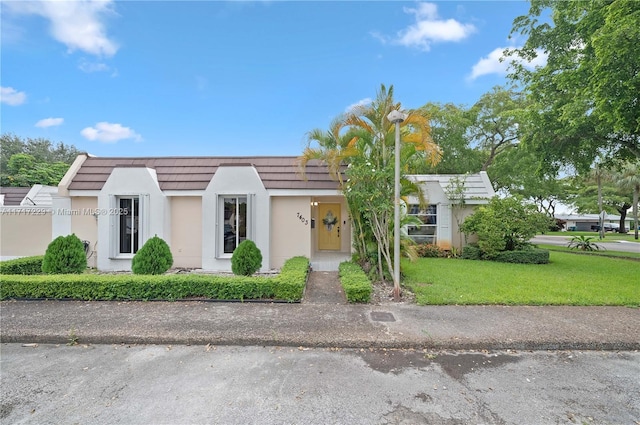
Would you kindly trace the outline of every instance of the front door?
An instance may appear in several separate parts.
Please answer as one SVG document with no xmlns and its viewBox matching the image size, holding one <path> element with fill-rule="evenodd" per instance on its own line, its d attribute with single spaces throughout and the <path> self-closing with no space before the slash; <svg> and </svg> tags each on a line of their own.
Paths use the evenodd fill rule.
<svg viewBox="0 0 640 425">
<path fill-rule="evenodd" d="M 337 203 L 322 203 L 318 205 L 318 250 L 340 250 L 341 246 L 340 234 L 342 223 L 340 217 L 341 205 Z"/>
</svg>

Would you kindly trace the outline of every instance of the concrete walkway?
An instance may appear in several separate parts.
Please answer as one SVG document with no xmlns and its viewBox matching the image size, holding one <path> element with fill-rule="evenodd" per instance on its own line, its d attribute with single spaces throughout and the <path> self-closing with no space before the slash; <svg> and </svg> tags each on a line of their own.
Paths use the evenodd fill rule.
<svg viewBox="0 0 640 425">
<path fill-rule="evenodd" d="M 640 309 L 616 307 L 438 306 L 417 306 L 412 304 L 386 303 L 379 305 L 349 305 L 339 300 L 338 294 L 326 288 L 314 288 L 315 279 L 330 279 L 331 275 L 320 275 L 313 273 L 307 298 L 300 304 L 204 302 L 200 301 L 170 302 L 5 301 L 0 303 L 1 342 L 40 343 L 64 344 L 73 341 L 96 344 L 190 344 L 282 346 L 361 347 L 394 348 L 518 350 L 574 349 L 640 350 Z"/>
<path fill-rule="evenodd" d="M 312 304 L 347 304 L 346 296 L 339 282 L 338 272 L 318 271 L 310 273 L 307 283 L 304 296 L 303 303 Z"/>
</svg>

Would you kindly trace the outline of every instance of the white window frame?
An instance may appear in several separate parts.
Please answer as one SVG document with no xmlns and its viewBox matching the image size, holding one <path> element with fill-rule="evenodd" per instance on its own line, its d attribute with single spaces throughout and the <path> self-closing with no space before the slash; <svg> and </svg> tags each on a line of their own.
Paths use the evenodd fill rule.
<svg viewBox="0 0 640 425">
<path fill-rule="evenodd" d="M 216 242 L 216 258 L 231 258 L 233 253 L 229 253 L 225 252 L 225 204 L 225 200 L 230 199 L 235 199 L 236 205 L 236 211 L 238 211 L 239 204 L 239 200 L 243 199 L 246 201 L 245 234 L 244 240 L 254 240 L 255 228 L 254 199 L 254 194 L 219 194 L 217 197 L 217 216 L 216 225 L 217 231 Z M 240 218 L 236 213 L 236 229 Z M 238 240 L 239 236 L 236 236 L 236 248 L 241 241 Z"/>
<path fill-rule="evenodd" d="M 438 240 L 438 208 L 437 204 L 428 204 L 425 208 L 421 208 L 418 204 L 409 204 L 407 209 L 408 213 L 407 215 L 416 217 L 421 220 L 423 224 L 417 226 L 415 225 L 409 225 L 407 231 L 408 236 L 417 243 L 437 244 Z M 433 228 L 433 233 L 424 235 L 421 234 L 415 235 L 410 234 L 410 231 L 416 228 Z M 426 222 L 420 217 L 433 217 L 432 223 Z"/>
<path fill-rule="evenodd" d="M 132 259 L 136 253 L 131 252 L 125 253 L 120 251 L 120 234 L 121 227 L 120 221 L 121 213 L 120 200 L 125 199 L 131 199 L 134 206 L 134 199 L 138 199 L 138 251 L 147 239 L 149 224 L 149 195 L 136 193 L 130 194 L 110 195 L 109 203 L 109 207 L 107 211 L 98 211 L 98 214 L 105 214 L 109 217 L 110 229 L 110 258 L 115 259 Z M 136 232 L 134 227 L 132 233 Z"/>
</svg>

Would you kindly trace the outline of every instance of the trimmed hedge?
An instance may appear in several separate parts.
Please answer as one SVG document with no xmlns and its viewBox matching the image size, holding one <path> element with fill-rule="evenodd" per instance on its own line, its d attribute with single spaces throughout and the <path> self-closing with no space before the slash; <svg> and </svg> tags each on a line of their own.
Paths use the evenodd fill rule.
<svg viewBox="0 0 640 425">
<path fill-rule="evenodd" d="M 285 300 L 290 302 L 302 299 L 307 280 L 309 268 L 309 259 L 303 256 L 297 256 L 286 261 L 281 270 L 279 275 L 275 278 L 278 284 L 274 287 L 274 299 Z"/>
<path fill-rule="evenodd" d="M 500 262 L 523 264 L 545 264 L 549 263 L 549 251 L 535 248 L 529 248 L 524 250 L 510 251 L 503 251 L 498 253 L 490 259 L 483 257 L 481 250 L 477 246 L 468 245 L 463 248 L 462 257 L 464 259 L 479 260 L 488 260 Z"/>
<path fill-rule="evenodd" d="M 49 244 L 45 253 L 42 265 L 42 272 L 49 274 L 66 274 L 70 273 L 81 274 L 87 269 L 87 260 L 84 246 L 81 240 L 74 234 L 64 236 L 58 236 Z"/>
<path fill-rule="evenodd" d="M 476 246 L 470 245 L 466 245 L 463 249 L 461 257 L 463 259 L 477 260 L 481 260 L 482 258 L 482 254 L 480 249 Z"/>
<path fill-rule="evenodd" d="M 531 249 L 516 251 L 507 251 L 499 252 L 494 259 L 494 261 L 510 263 L 527 264 L 545 264 L 549 263 L 549 251 L 543 249 L 531 248 Z"/>
<path fill-rule="evenodd" d="M 171 275 L 135 275 L 131 274 L 111 275 L 80 274 L 25 276 L 9 275 L 1 276 L 0 299 L 19 298 L 71 299 L 82 300 L 174 300 L 188 298 L 201 298 L 225 300 L 268 299 L 285 300 L 291 302 L 301 300 L 305 284 L 309 261 L 302 256 L 287 261 L 279 275 L 272 277 L 254 277 L 220 276 L 191 274 Z"/>
<path fill-rule="evenodd" d="M 352 262 L 342 262 L 339 266 L 339 275 L 341 283 L 346 295 L 348 302 L 353 303 L 369 303 L 373 288 L 371 282 L 360 266 Z"/>
<path fill-rule="evenodd" d="M 173 266 L 173 256 L 167 243 L 161 238 L 156 235 L 147 240 L 134 256 L 132 260 L 131 266 L 133 274 L 148 275 L 158 275 L 163 274 Z"/>
<path fill-rule="evenodd" d="M 233 252 L 231 259 L 232 272 L 236 275 L 246 276 L 250 276 L 257 272 L 262 265 L 263 258 L 260 250 L 253 241 L 246 239 L 239 244 Z"/>
<path fill-rule="evenodd" d="M 36 275 L 42 273 L 42 263 L 45 256 L 32 256 L 30 257 L 24 257 L 0 262 L 0 274 L 13 275 Z"/>
</svg>

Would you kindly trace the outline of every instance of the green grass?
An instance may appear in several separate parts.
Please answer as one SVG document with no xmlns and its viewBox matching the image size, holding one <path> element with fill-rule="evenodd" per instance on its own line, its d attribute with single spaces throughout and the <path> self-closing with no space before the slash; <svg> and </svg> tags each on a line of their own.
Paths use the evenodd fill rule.
<svg viewBox="0 0 640 425">
<path fill-rule="evenodd" d="M 403 261 L 403 270 L 406 285 L 416 294 L 416 302 L 421 305 L 431 304 L 440 305 L 483 305 L 487 304 L 510 305 L 595 305 L 640 306 L 640 262 L 622 259 L 558 252 L 551 252 L 549 265 L 527 265 L 455 259 L 431 258 L 422 258 L 413 263 Z"/>
<path fill-rule="evenodd" d="M 596 242 L 599 240 L 599 232 L 577 231 L 569 231 L 567 232 L 547 232 L 543 234 L 546 236 L 562 236 L 570 238 L 574 236 L 585 236 L 594 237 Z M 622 234 L 611 232 L 606 232 L 603 241 L 614 241 L 618 240 L 634 242 L 640 243 L 640 239 L 638 240 L 634 239 L 634 234 L 632 230 L 626 234 Z"/>
<path fill-rule="evenodd" d="M 601 249 L 602 250 L 590 251 L 583 251 L 575 249 L 570 248 L 567 246 L 563 246 L 540 244 L 536 244 L 537 248 L 546 249 L 551 251 L 568 252 L 576 254 L 587 255 L 601 256 L 619 258 L 627 258 L 640 260 L 640 253 L 636 253 Z M 598 240 L 594 243 L 598 244 Z"/>
</svg>

